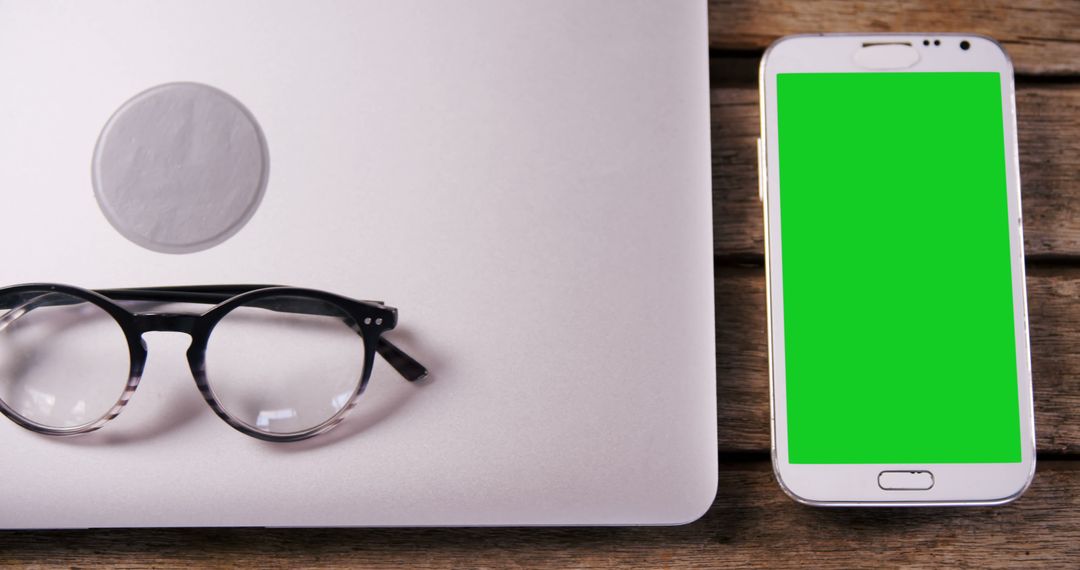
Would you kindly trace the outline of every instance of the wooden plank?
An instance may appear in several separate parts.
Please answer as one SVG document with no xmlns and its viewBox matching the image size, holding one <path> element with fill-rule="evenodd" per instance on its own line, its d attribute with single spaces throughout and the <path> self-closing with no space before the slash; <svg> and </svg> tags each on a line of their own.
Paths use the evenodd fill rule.
<svg viewBox="0 0 1080 570">
<path fill-rule="evenodd" d="M 880 2 L 849 0 L 818 0 L 793 2 L 782 0 L 709 0 L 710 46 L 716 50 L 762 50 L 779 37 L 792 34 L 834 32 L 956 32 L 989 35 L 1002 43 L 1010 54 L 1018 74 L 1071 75 L 1080 73 L 1080 5 L 1074 0 L 1030 0 L 1021 2 L 1006 0 L 936 2 L 932 0 L 920 0 L 909 2 Z"/>
<path fill-rule="evenodd" d="M 1021 87 L 1017 92 L 1018 141 L 1020 152 L 1021 188 L 1026 250 L 1029 254 L 1080 255 L 1080 84 L 1068 85 L 1040 86 L 1036 88 Z"/>
<path fill-rule="evenodd" d="M 757 88 L 714 88 L 711 93 L 711 120 L 714 250 L 718 255 L 764 255 L 764 237 L 762 204 L 759 198 L 759 189 L 757 153 L 757 139 L 760 133 L 760 120 Z"/>
<path fill-rule="evenodd" d="M 769 399 L 764 272 L 762 268 L 719 267 L 715 279 L 717 327 L 718 397 L 718 434 L 720 450 L 730 452 L 766 452 L 770 446 Z M 1029 312 L 1036 419 L 1037 447 L 1042 454 L 1080 454 L 1080 356 L 1080 331 L 1076 328 L 1080 320 L 1080 267 L 1033 268 L 1028 275 Z"/>
<path fill-rule="evenodd" d="M 1020 85 L 1017 95 L 1023 209 L 1025 225 L 1025 244 L 1028 255 L 1061 255 L 1080 256 L 1080 84 L 1044 85 Z M 725 87 L 712 90 L 712 153 L 714 209 L 714 249 L 718 255 L 763 255 L 762 210 L 758 195 L 756 140 L 760 129 L 757 89 L 748 87 Z"/>
<path fill-rule="evenodd" d="M 1047 461 L 1040 464 L 1032 488 L 1014 504 L 995 508 L 867 509 L 824 509 L 801 506 L 788 499 L 776 485 L 767 461 L 721 465 L 718 495 L 711 509 L 697 523 L 679 527 L 444 529 L 152 529 L 0 533 L 0 565 L 56 567 L 101 566 L 180 568 L 241 565 L 261 568 L 342 567 L 398 568 L 405 564 L 418 569 L 474 567 L 500 568 L 549 566 L 558 568 L 785 567 L 841 568 L 910 565 L 992 568 L 1018 566 L 1029 567 L 1080 560 L 1080 461 Z"/>
</svg>

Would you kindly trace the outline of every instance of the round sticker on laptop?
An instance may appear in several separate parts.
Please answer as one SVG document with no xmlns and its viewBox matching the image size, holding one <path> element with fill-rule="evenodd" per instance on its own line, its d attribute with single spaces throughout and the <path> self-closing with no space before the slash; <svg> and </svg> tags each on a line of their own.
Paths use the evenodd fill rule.
<svg viewBox="0 0 1080 570">
<path fill-rule="evenodd" d="M 136 95 L 121 106 L 106 123 L 95 146 L 92 167 L 93 188 L 100 208 L 115 229 L 132 242 L 150 250 L 166 253 L 191 253 L 214 247 L 236 234 L 254 214 L 261 201 L 267 185 L 269 158 L 265 137 L 251 112 L 231 95 L 205 84 L 183 82 L 159 85 Z"/>
</svg>

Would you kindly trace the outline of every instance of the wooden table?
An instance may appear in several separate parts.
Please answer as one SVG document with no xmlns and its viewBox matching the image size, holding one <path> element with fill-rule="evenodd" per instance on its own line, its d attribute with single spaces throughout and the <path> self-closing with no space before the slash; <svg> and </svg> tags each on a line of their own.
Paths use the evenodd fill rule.
<svg viewBox="0 0 1080 570">
<path fill-rule="evenodd" d="M 75 566 L 94 565 L 188 567 L 195 565 L 445 567 L 781 566 L 832 567 L 912 565 L 1080 567 L 1080 0 L 952 2 L 807 2 L 711 0 L 712 93 L 720 476 L 719 493 L 711 509 L 700 521 L 684 527 L 622 528 L 323 530 L 199 529 L 0 532 L 0 564 Z M 779 35 L 824 31 L 953 31 L 982 33 L 999 39 L 1015 63 L 1039 463 L 1033 486 L 1019 501 L 1005 507 L 965 509 L 813 509 L 791 502 L 774 482 L 769 461 L 768 389 L 761 207 L 757 195 L 755 141 L 758 131 L 756 67 L 764 48 Z M 943 255 L 964 255 L 944 243 Z"/>
</svg>

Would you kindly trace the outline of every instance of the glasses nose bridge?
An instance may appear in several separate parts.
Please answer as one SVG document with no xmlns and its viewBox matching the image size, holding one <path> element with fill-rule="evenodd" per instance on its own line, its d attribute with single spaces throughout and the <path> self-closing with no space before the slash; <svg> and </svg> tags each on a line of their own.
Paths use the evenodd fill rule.
<svg viewBox="0 0 1080 570">
<path fill-rule="evenodd" d="M 140 335 L 147 332 L 178 332 L 193 335 L 198 316 L 189 314 L 171 313 L 148 313 L 146 314 L 138 314 L 135 318 L 135 323 Z"/>
</svg>

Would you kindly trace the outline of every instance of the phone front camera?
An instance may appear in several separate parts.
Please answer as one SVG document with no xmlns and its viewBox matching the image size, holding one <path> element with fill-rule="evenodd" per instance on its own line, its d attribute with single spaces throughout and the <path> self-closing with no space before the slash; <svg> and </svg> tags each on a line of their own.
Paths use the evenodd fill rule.
<svg viewBox="0 0 1080 570">
<path fill-rule="evenodd" d="M 961 49 L 966 51 L 970 48 L 970 44 L 968 41 L 964 40 L 959 43 Z"/>
</svg>

